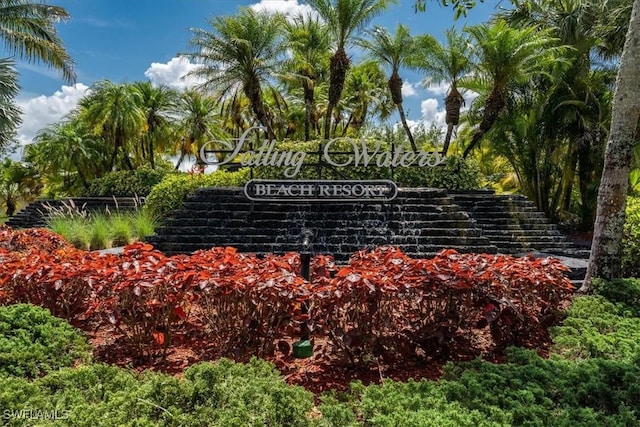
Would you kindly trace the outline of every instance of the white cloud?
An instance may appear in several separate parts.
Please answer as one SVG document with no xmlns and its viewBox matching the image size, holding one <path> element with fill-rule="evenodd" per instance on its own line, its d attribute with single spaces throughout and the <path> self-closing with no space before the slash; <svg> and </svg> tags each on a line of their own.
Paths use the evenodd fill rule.
<svg viewBox="0 0 640 427">
<path fill-rule="evenodd" d="M 402 87 L 402 96 L 404 97 L 408 97 L 417 96 L 417 92 L 413 84 L 406 81 L 404 81 Z"/>
<path fill-rule="evenodd" d="M 443 82 L 439 83 L 430 83 L 424 86 L 427 91 L 436 96 L 443 96 L 443 97 L 448 93 L 450 88 L 450 84 Z"/>
<path fill-rule="evenodd" d="M 79 102 L 86 94 L 89 87 L 81 83 L 71 86 L 63 86 L 51 96 L 42 95 L 29 98 L 17 99 L 17 103 L 23 112 L 23 122 L 18 131 L 18 141 L 22 146 L 31 142 L 37 132 L 48 125 L 59 121 L 66 115 L 76 108 Z M 14 156 L 21 156 L 21 149 Z"/>
<path fill-rule="evenodd" d="M 149 68 L 145 71 L 144 75 L 155 85 L 165 85 L 175 89 L 188 89 L 202 82 L 193 76 L 185 77 L 188 73 L 200 66 L 190 62 L 187 58 L 181 57 L 174 57 L 166 63 L 152 63 Z"/>
<path fill-rule="evenodd" d="M 446 111 L 442 108 L 438 108 L 439 104 L 438 100 L 433 98 L 422 100 L 421 105 L 421 111 L 422 115 L 421 120 L 427 124 L 435 123 L 439 127 L 444 127 L 446 124 Z"/>
<path fill-rule="evenodd" d="M 301 14 L 305 15 L 312 12 L 313 10 L 309 5 L 301 4 L 296 0 L 261 0 L 261 1 L 250 6 L 254 11 L 262 11 L 273 14 L 277 13 L 281 13 L 287 16 L 295 16 Z"/>
</svg>

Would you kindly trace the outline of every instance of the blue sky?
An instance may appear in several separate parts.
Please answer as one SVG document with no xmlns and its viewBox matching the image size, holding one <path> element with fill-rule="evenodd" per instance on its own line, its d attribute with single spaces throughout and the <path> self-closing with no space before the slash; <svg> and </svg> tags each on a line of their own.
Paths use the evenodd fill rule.
<svg viewBox="0 0 640 427">
<path fill-rule="evenodd" d="M 18 63 L 22 91 L 19 97 L 19 103 L 25 113 L 23 125 L 19 132 L 20 142 L 27 143 L 40 128 L 59 119 L 74 108 L 78 100 L 93 83 L 102 79 L 108 79 L 115 82 L 147 80 L 179 87 L 186 83 L 178 78 L 191 67 L 177 58 L 178 54 L 185 51 L 191 34 L 189 29 L 195 27 L 208 28 L 207 20 L 216 15 L 233 14 L 240 6 L 251 6 L 292 13 L 306 7 L 303 0 L 270 0 L 238 1 L 204 0 L 52 0 L 51 3 L 64 7 L 71 13 L 72 21 L 58 25 L 59 32 L 69 52 L 76 62 L 78 78 L 75 87 L 65 85 L 56 72 L 37 64 Z M 440 39 L 446 28 L 484 22 L 501 2 L 497 0 L 487 0 L 469 12 L 469 16 L 454 23 L 452 9 L 439 6 L 434 0 L 430 3 L 426 12 L 415 14 L 413 8 L 413 0 L 400 0 L 372 23 L 392 29 L 399 22 L 409 26 L 413 34 L 429 33 Z M 419 76 L 406 74 L 406 109 L 411 121 L 442 121 L 443 95 L 437 88 L 430 91 L 419 87 Z"/>
</svg>

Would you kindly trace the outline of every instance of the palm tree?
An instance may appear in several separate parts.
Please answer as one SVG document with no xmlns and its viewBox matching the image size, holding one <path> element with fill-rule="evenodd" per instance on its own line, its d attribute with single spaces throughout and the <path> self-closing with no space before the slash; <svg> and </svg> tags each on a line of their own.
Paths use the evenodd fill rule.
<svg viewBox="0 0 640 427">
<path fill-rule="evenodd" d="M 341 131 L 343 136 L 351 129 L 358 135 L 371 115 L 377 115 L 383 120 L 387 119 L 391 114 L 394 106 L 389 96 L 388 91 L 384 89 L 386 77 L 379 64 L 375 61 L 366 61 L 352 67 L 345 82 L 343 98 L 334 111 L 335 124 L 334 129 L 334 134 L 344 113 L 349 113 Z"/>
<path fill-rule="evenodd" d="M 76 78 L 75 67 L 71 58 L 64 48 L 62 41 L 59 37 L 54 24 L 61 21 L 66 21 L 70 19 L 70 15 L 64 8 L 30 0 L 0 0 L 0 38 L 4 40 L 5 49 L 13 56 L 32 62 L 42 62 L 51 67 L 60 71 L 65 81 L 73 83 Z"/>
<path fill-rule="evenodd" d="M 467 156 L 492 127 L 505 107 L 510 84 L 528 81 L 539 75 L 551 74 L 561 64 L 566 61 L 560 55 L 565 49 L 557 45 L 557 39 L 551 37 L 548 31 L 530 27 L 521 29 L 512 28 L 501 18 L 492 23 L 470 27 L 466 29 L 473 40 L 476 69 L 473 82 L 463 82 L 467 88 L 482 90 L 482 86 L 488 89 L 488 94 L 485 100 L 481 121 L 478 128 L 475 132 L 470 143 L 463 152 L 463 158 Z"/>
<path fill-rule="evenodd" d="M 22 200 L 30 201 L 36 198 L 39 194 L 42 187 L 42 182 L 36 170 L 31 166 L 7 158 L 0 165 L 0 205 L 5 205 L 7 216 L 13 216 L 18 207 L 18 203 Z"/>
<path fill-rule="evenodd" d="M 569 138 L 569 157 L 565 160 L 563 202 L 563 209 L 568 210 L 570 205 L 574 176 L 577 170 L 581 202 L 582 228 L 591 229 L 595 217 L 595 203 L 604 153 L 610 106 L 610 87 L 613 82 L 613 72 L 603 67 L 593 68 L 591 62 L 599 57 L 608 60 L 620 53 L 623 41 L 611 35 L 608 28 L 611 17 L 626 15 L 625 20 L 616 31 L 623 35 L 628 23 L 631 3 L 627 1 L 622 6 L 620 1 L 570 0 L 550 2 L 538 0 L 524 0 L 516 3 L 514 8 L 504 14 L 506 21 L 518 26 L 524 25 L 547 29 L 564 44 L 573 48 L 565 54 L 571 59 L 571 63 L 550 98 L 556 102 L 549 107 L 555 109 L 555 119 L 560 125 L 555 129 L 555 133 L 565 133 Z"/>
<path fill-rule="evenodd" d="M 219 126 L 215 126 L 217 119 L 216 101 L 213 98 L 205 96 L 195 90 L 190 90 L 183 93 L 180 97 L 176 107 L 176 113 L 178 116 L 177 138 L 180 142 L 179 146 L 180 156 L 174 170 L 178 170 L 186 155 L 194 154 L 198 165 L 206 164 L 200 155 L 200 150 L 204 143 L 221 136 L 221 132 Z"/>
<path fill-rule="evenodd" d="M 309 141 L 311 137 L 312 122 L 317 122 L 317 117 L 315 101 L 315 93 L 319 79 L 324 79 L 328 72 L 328 64 L 330 56 L 331 41 L 330 32 L 327 26 L 319 17 L 309 14 L 296 16 L 285 24 L 286 37 L 288 48 L 292 57 L 284 63 L 285 75 L 286 80 L 292 80 L 302 86 L 305 107 L 304 128 L 304 135 L 305 141 Z"/>
<path fill-rule="evenodd" d="M 113 169 L 119 152 L 124 164 L 129 170 L 135 169 L 130 158 L 130 154 L 133 150 L 134 145 L 146 131 L 147 122 L 141 95 L 132 85 L 124 84 L 114 84 L 106 79 L 95 84 L 90 95 L 82 99 L 80 103 L 80 119 L 84 121 L 96 136 L 102 136 L 107 143 L 111 144 L 113 150 L 108 168 Z"/>
<path fill-rule="evenodd" d="M 143 158 L 148 159 L 151 168 L 155 170 L 155 152 L 163 142 L 168 140 L 171 126 L 171 113 L 178 98 L 178 92 L 164 85 L 154 87 L 149 81 L 133 83 L 134 89 L 138 91 L 141 97 L 142 106 L 144 110 L 146 125 L 146 133 L 143 134 L 140 147 L 142 151 Z"/>
<path fill-rule="evenodd" d="M 452 27 L 445 32 L 446 45 L 441 45 L 432 37 L 426 34 L 416 37 L 416 41 L 418 53 L 415 58 L 413 65 L 426 73 L 428 77 L 423 83 L 427 85 L 433 83 L 446 83 L 450 85 L 449 91 L 445 99 L 447 132 L 445 138 L 441 155 L 447 155 L 454 127 L 459 124 L 461 109 L 465 101 L 459 90 L 458 82 L 472 70 L 473 66 L 470 56 L 470 44 L 467 36 L 459 33 Z"/>
<path fill-rule="evenodd" d="M 16 129 L 22 122 L 20 110 L 15 103 L 14 100 L 20 89 L 18 83 L 18 75 L 14 67 L 12 59 L 0 59 L 0 152 L 14 139 Z"/>
<path fill-rule="evenodd" d="M 393 0 L 308 0 L 309 5 L 313 8 L 326 23 L 332 33 L 336 47 L 335 52 L 330 59 L 330 81 L 328 93 L 328 103 L 325 117 L 324 138 L 329 140 L 333 113 L 340 100 L 346 77 L 350 64 L 350 60 L 346 53 L 346 47 L 352 36 L 362 29 L 376 16 L 383 12 Z"/>
<path fill-rule="evenodd" d="M 284 48 L 281 42 L 282 24 L 283 20 L 280 15 L 271 15 L 254 11 L 245 7 L 235 16 L 215 17 L 208 22 L 214 31 L 197 28 L 191 30 L 193 34 L 189 44 L 197 51 L 184 55 L 203 65 L 189 74 L 205 79 L 203 89 L 212 89 L 223 97 L 232 92 L 239 86 L 250 101 L 252 110 L 260 124 L 265 127 L 270 138 L 275 138 L 270 115 L 262 95 L 263 85 L 267 85 L 281 59 Z"/>
<path fill-rule="evenodd" d="M 34 139 L 34 143 L 26 147 L 25 160 L 36 166 L 40 173 L 49 177 L 62 176 L 63 192 L 73 192 L 73 188 L 77 185 L 77 178 L 84 189 L 88 190 L 90 186 L 90 180 L 101 176 L 108 172 L 108 154 L 104 150 L 104 145 L 103 141 L 86 130 L 75 114 L 66 120 L 52 124 L 40 130 Z"/>
<path fill-rule="evenodd" d="M 391 98 L 397 109 L 404 129 L 410 142 L 411 146 L 414 151 L 418 150 L 411 131 L 407 123 L 406 116 L 403 107 L 403 102 L 402 91 L 403 81 L 399 74 L 399 69 L 410 64 L 416 52 L 416 44 L 407 27 L 401 24 L 398 24 L 395 35 L 390 34 L 388 30 L 377 25 L 374 30 L 368 32 L 369 38 L 361 41 L 362 46 L 369 51 L 372 57 L 381 62 L 389 68 L 391 72 L 387 85 L 391 94 Z"/>
</svg>

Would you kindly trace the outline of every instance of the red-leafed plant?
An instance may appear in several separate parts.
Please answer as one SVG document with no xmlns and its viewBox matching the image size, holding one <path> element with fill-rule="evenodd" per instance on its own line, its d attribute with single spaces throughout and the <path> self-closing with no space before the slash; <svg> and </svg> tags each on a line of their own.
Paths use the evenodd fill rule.
<svg viewBox="0 0 640 427">
<path fill-rule="evenodd" d="M 49 309 L 56 316 L 63 318 L 76 325 L 86 319 L 87 308 L 96 300 L 100 298 L 100 293 L 106 279 L 109 275 L 108 266 L 118 260 L 116 255 L 102 255 L 77 250 L 70 247 L 49 252 L 36 247 L 22 252 L 0 252 L 0 288 L 2 292 L 2 304 L 29 303 Z"/>
<path fill-rule="evenodd" d="M 312 259 L 310 282 L 300 278 L 301 260 L 298 254 L 273 255 L 262 258 L 237 252 L 234 248 L 216 248 L 191 254 L 168 257 L 143 243 L 127 246 L 122 255 L 104 255 L 72 249 L 55 234 L 42 230 L 16 231 L 0 226 L 0 304 L 26 302 L 46 307 L 53 313 L 80 326 L 90 319 L 112 324 L 136 344 L 141 354 L 163 347 L 166 351 L 176 325 L 189 320 L 202 327 L 208 339 L 225 354 L 240 357 L 271 354 L 282 341 L 291 341 L 309 333 L 314 337 L 327 337 L 337 352 L 355 362 L 378 356 L 406 359 L 434 355 L 471 342 L 479 329 L 488 327 L 496 349 L 523 344 L 557 319 L 557 311 L 570 296 L 572 286 L 564 274 L 568 269 L 555 259 L 516 258 L 502 255 L 462 254 L 447 249 L 431 259 L 412 259 L 396 248 L 386 247 L 357 252 L 346 266 L 338 269 L 330 256 L 317 255 Z"/>
<path fill-rule="evenodd" d="M 435 258 L 427 260 L 411 259 L 396 248 L 382 247 L 370 252 L 359 252 L 351 259 L 350 264 L 339 271 L 335 278 L 316 284 L 313 297 L 319 300 L 315 318 L 335 346 L 352 361 L 366 359 L 366 356 L 413 357 L 419 354 L 428 355 L 443 351 L 449 351 L 449 347 L 471 339 L 474 334 L 474 328 L 490 326 L 495 345 L 502 348 L 508 345 L 521 344 L 524 337 L 539 330 L 545 321 L 571 293 L 571 283 L 563 274 L 568 269 L 556 260 L 473 254 L 459 254 L 452 250 L 443 251 Z"/>
<path fill-rule="evenodd" d="M 188 257 L 184 256 L 167 257 L 159 251 L 155 251 L 151 245 L 140 243 L 125 246 L 123 255 L 114 266 L 114 274 L 109 295 L 98 302 L 98 310 L 108 321 L 127 335 L 138 347 L 141 354 L 146 349 L 152 348 L 154 343 L 164 349 L 164 358 L 171 339 L 171 333 L 176 323 L 186 320 L 191 306 L 195 298 L 193 291 L 196 274 L 190 267 Z"/>
<path fill-rule="evenodd" d="M 212 335 L 217 341 L 218 345 L 237 356 L 252 354 L 262 355 L 270 354 L 274 351 L 277 340 L 294 337 L 300 327 L 300 323 L 308 319 L 308 314 L 303 313 L 302 305 L 309 296 L 308 286 L 299 275 L 294 272 L 299 264 L 298 255 L 271 256 L 261 259 L 251 255 L 240 254 L 234 248 L 215 248 L 208 251 L 198 251 L 190 257 L 191 263 L 205 269 L 209 278 L 200 282 L 199 292 L 203 313 L 207 320 Z"/>
</svg>

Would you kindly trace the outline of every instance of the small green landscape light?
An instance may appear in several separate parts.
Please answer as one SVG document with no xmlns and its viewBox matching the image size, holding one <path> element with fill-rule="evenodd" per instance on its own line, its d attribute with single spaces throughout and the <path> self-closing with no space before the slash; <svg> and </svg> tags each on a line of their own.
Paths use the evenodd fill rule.
<svg viewBox="0 0 640 427">
<path fill-rule="evenodd" d="M 293 343 L 293 354 L 295 358 L 307 358 L 312 356 L 313 352 L 313 346 L 310 340 L 301 340 Z"/>
</svg>

